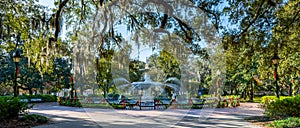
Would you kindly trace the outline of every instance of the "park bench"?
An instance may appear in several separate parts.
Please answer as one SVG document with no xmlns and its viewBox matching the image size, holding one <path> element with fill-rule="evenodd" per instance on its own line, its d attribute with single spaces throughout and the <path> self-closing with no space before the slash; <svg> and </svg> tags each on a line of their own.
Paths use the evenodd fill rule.
<svg viewBox="0 0 300 128">
<path fill-rule="evenodd" d="M 196 106 L 202 108 L 204 106 L 206 99 L 202 99 L 196 98 L 198 99 L 190 99 L 193 101 L 191 101 L 193 106 Z"/>
<path fill-rule="evenodd" d="M 148 101 L 144 102 L 141 102 L 140 105 L 140 109 L 143 110 L 143 109 L 152 110 L 153 109 L 154 111 L 155 107 L 155 102 L 153 101 Z"/>
<path fill-rule="evenodd" d="M 92 99 L 91 103 L 93 103 L 98 104 L 102 102 L 102 99 L 98 98 L 93 98 L 95 99 Z"/>
<path fill-rule="evenodd" d="M 33 98 L 29 100 L 31 101 L 29 102 L 42 102 L 42 99 L 40 98 Z"/>
<path fill-rule="evenodd" d="M 20 102 L 26 102 L 26 103 L 30 101 L 27 99 L 20 99 Z"/>
<path fill-rule="evenodd" d="M 172 102 L 170 101 L 164 100 L 166 101 L 160 100 L 156 101 L 155 100 L 155 105 L 154 109 L 159 110 L 167 109 L 168 107 L 169 106 L 170 106 Z"/>
<path fill-rule="evenodd" d="M 20 102 L 27 102 L 25 103 L 31 102 L 29 103 L 36 102 L 40 102 L 44 101 L 40 98 L 33 98 L 31 99 L 20 99 Z"/>
<path fill-rule="evenodd" d="M 121 105 L 124 105 L 124 108 L 127 109 L 134 110 L 132 109 L 147 110 L 154 110 L 163 109 L 167 109 L 167 106 L 171 105 L 169 104 L 171 103 L 167 104 L 163 103 L 165 102 L 157 101 L 153 101 L 139 102 L 139 101 L 135 103 L 131 102 L 133 103 L 125 102 L 120 102 Z"/>
</svg>

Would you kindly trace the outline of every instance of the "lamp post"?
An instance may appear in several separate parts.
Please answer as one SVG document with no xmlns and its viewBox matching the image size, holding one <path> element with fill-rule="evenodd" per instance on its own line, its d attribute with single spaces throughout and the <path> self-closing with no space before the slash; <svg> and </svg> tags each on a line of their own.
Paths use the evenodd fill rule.
<svg viewBox="0 0 300 128">
<path fill-rule="evenodd" d="M 73 67 L 73 62 L 71 58 L 70 60 L 70 74 L 71 72 L 70 77 L 70 85 L 71 89 L 70 93 L 71 99 L 72 100 L 75 102 L 77 102 L 77 93 L 75 88 L 74 87 L 74 80 L 73 76 L 74 72 Z"/>
<path fill-rule="evenodd" d="M 274 74 L 275 81 L 276 93 L 276 97 L 279 99 L 280 98 L 279 93 L 278 78 L 279 80 L 277 73 L 278 64 L 280 60 L 280 59 L 277 54 L 278 53 L 274 53 L 274 55 L 271 60 L 272 60 L 273 63 L 275 67 Z"/>
<path fill-rule="evenodd" d="M 215 97 L 216 95 L 219 101 L 221 100 L 221 96 L 219 95 L 221 95 L 220 84 L 220 79 L 221 71 L 218 69 L 216 73 L 217 77 L 216 82 L 217 89 L 215 90 L 217 91 L 215 95 Z"/>
<path fill-rule="evenodd" d="M 18 69 L 18 64 L 20 61 L 21 57 L 18 49 L 16 49 L 14 55 L 13 56 L 13 60 L 15 63 L 15 72 L 14 87 L 14 97 L 17 97 L 18 95 L 18 87 L 17 83 Z"/>
<path fill-rule="evenodd" d="M 74 87 L 73 78 L 72 65 L 72 59 L 70 59 L 70 65 L 69 63 L 70 69 L 70 74 L 71 72 L 70 77 L 70 89 L 71 87 L 70 94 L 71 100 L 73 100 L 74 96 Z"/>
</svg>

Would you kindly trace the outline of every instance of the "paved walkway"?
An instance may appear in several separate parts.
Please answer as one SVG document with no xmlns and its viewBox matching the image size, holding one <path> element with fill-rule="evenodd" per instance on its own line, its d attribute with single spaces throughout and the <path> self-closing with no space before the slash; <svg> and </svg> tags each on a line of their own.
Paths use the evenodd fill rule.
<svg viewBox="0 0 300 128">
<path fill-rule="evenodd" d="M 180 109 L 174 110 L 172 109 L 163 111 L 157 110 L 121 110 L 103 109 L 81 108 L 77 108 L 61 106 L 57 105 L 57 103 L 42 103 L 40 104 L 36 104 L 32 110 L 30 110 L 30 113 L 36 113 L 41 114 L 47 116 L 51 118 L 51 124 L 37 126 L 36 128 L 59 128 L 63 127 L 78 128 L 86 127 L 87 128 L 129 128 L 165 128 L 169 127 L 178 128 L 205 128 L 209 127 L 213 128 L 218 127 L 227 128 L 225 127 L 231 128 L 235 127 L 244 128 L 257 128 L 259 127 L 243 120 L 243 118 L 251 116 L 256 116 L 263 115 L 263 110 L 256 108 L 258 104 L 254 103 L 241 103 L 241 106 L 237 108 L 213 109 L 204 109 L 178 110 Z"/>
</svg>

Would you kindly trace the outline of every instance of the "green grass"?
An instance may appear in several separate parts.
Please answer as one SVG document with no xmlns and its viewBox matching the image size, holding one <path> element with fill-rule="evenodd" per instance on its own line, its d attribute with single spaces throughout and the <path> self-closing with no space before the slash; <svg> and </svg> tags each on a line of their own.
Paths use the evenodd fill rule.
<svg viewBox="0 0 300 128">
<path fill-rule="evenodd" d="M 104 108 L 110 108 L 112 107 L 108 104 L 101 104 L 89 103 L 85 103 L 87 104 L 82 104 L 83 107 L 91 107 Z"/>
<path fill-rule="evenodd" d="M 246 100 L 244 98 L 240 98 L 240 102 L 247 102 L 260 103 L 261 101 L 262 96 L 254 96 L 254 98 L 252 102 L 248 97 Z"/>
<path fill-rule="evenodd" d="M 261 102 L 261 98 L 264 96 L 254 96 L 254 98 L 252 102 L 249 98 L 249 96 L 246 100 L 243 98 L 239 98 L 241 96 L 239 95 L 225 95 L 227 96 L 222 96 L 222 98 L 235 97 L 237 97 L 240 99 L 240 102 L 249 102 L 260 103 Z M 209 98 L 214 97 L 213 94 L 205 94 L 201 97 L 204 98 Z"/>
</svg>

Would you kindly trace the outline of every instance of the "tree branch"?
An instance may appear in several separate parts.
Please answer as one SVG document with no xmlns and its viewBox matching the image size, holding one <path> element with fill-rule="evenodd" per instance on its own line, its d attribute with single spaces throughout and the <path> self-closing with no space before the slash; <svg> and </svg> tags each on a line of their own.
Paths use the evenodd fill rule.
<svg viewBox="0 0 300 128">
<path fill-rule="evenodd" d="M 205 8 L 206 5 L 207 7 L 207 3 L 205 4 L 203 5 L 205 6 L 196 5 L 198 8 L 208 14 L 213 16 L 215 21 L 214 25 L 218 30 L 219 25 L 218 27 L 219 23 L 219 19 L 218 14 L 215 13 Z M 196 3 L 192 0 L 188 0 L 192 3 L 194 4 Z"/>
<path fill-rule="evenodd" d="M 261 14 L 260 14 L 262 7 L 265 2 L 265 0 L 263 0 L 260 4 L 258 9 L 257 10 L 257 11 L 254 16 L 252 20 L 249 22 L 248 26 L 244 29 L 243 30 L 239 35 L 240 36 L 245 34 L 252 25 L 253 24 L 254 24 L 256 20 L 257 20 L 259 16 L 264 14 L 268 9 L 267 9 Z"/>
<path fill-rule="evenodd" d="M 294 17 L 292 19 L 289 24 L 284 27 L 284 28 L 279 31 L 282 32 L 286 29 L 290 27 L 293 23 L 300 19 L 300 17 L 296 17 L 299 15 L 300 11 L 299 9 L 298 11 Z"/>
<path fill-rule="evenodd" d="M 60 25 L 61 24 L 59 20 L 61 16 L 61 13 L 63 9 L 63 7 L 65 7 L 69 0 L 65 0 L 61 2 L 57 11 L 55 15 L 55 27 L 56 27 L 54 36 L 54 40 L 57 41 L 58 35 L 61 30 Z"/>
<path fill-rule="evenodd" d="M 160 28 L 163 29 L 165 28 L 167 22 L 168 16 L 167 14 L 164 14 L 164 16 L 162 20 Z"/>
<path fill-rule="evenodd" d="M 176 17 L 173 17 L 178 23 L 180 27 L 183 31 L 185 34 L 187 39 L 190 41 L 194 38 L 190 36 L 189 36 L 188 32 L 184 29 L 186 28 L 187 29 L 191 31 L 192 28 L 191 28 L 185 23 Z M 182 27 L 186 27 L 184 28 Z"/>
</svg>

